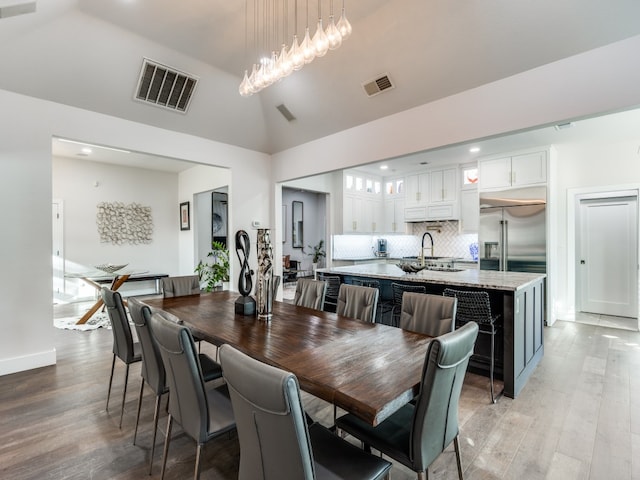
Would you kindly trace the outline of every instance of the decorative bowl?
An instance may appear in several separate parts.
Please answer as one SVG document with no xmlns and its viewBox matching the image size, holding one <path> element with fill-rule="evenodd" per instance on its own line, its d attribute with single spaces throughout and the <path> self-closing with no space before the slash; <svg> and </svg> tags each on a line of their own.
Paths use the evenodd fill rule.
<svg viewBox="0 0 640 480">
<path fill-rule="evenodd" d="M 416 273 L 424 269 L 425 267 L 426 266 L 422 266 L 415 263 L 398 263 L 397 266 L 407 273 Z"/>
<path fill-rule="evenodd" d="M 95 265 L 95 268 L 102 271 L 109 273 L 114 273 L 119 270 L 120 270 L 128 265 L 129 264 L 119 264 L 117 265 L 115 264 L 108 263 L 106 264 Z"/>
</svg>

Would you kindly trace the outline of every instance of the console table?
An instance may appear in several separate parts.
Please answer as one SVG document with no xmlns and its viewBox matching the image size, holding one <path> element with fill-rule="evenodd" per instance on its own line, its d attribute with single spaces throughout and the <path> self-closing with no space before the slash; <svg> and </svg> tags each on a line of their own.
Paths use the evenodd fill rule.
<svg viewBox="0 0 640 480">
<path fill-rule="evenodd" d="M 160 282 L 161 279 L 170 276 L 167 274 L 151 274 L 145 271 L 120 271 L 110 274 L 106 272 L 94 270 L 90 272 L 70 273 L 65 275 L 66 278 L 78 278 L 90 285 L 100 292 L 104 285 L 110 284 L 110 289 L 114 291 L 118 290 L 125 282 L 146 281 L 155 281 L 155 294 L 161 293 Z M 102 298 L 100 296 L 96 302 L 75 324 L 83 324 L 87 322 L 91 316 L 101 308 L 103 304 Z"/>
</svg>

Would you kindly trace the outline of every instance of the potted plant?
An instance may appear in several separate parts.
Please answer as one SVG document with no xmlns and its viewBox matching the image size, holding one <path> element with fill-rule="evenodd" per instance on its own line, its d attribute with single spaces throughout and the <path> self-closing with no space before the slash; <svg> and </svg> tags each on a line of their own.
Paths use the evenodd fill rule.
<svg viewBox="0 0 640 480">
<path fill-rule="evenodd" d="M 222 286 L 222 282 L 228 282 L 230 266 L 229 259 L 229 251 L 222 242 L 212 241 L 212 251 L 208 253 L 207 257 L 212 257 L 212 263 L 206 263 L 201 260 L 195 269 L 199 276 L 199 278 L 204 290 L 210 292 Z"/>
<path fill-rule="evenodd" d="M 324 240 L 321 239 L 315 246 L 308 245 L 308 247 L 312 249 L 312 253 L 307 254 L 312 257 L 313 270 L 315 271 L 317 267 L 319 262 L 322 258 L 326 256 L 326 252 L 324 250 Z"/>
</svg>

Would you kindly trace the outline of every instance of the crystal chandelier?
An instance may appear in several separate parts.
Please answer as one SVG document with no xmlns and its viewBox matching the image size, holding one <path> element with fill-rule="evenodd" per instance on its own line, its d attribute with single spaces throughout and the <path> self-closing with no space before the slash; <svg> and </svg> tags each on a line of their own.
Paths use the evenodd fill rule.
<svg viewBox="0 0 640 480">
<path fill-rule="evenodd" d="M 322 11 L 322 0 L 318 0 L 318 18 L 315 33 L 311 36 L 309 28 L 309 0 L 306 1 L 306 13 L 307 21 L 302 42 L 298 41 L 298 0 L 294 0 L 293 12 L 289 11 L 289 0 L 253 0 L 252 23 L 253 46 L 257 59 L 250 71 L 246 69 L 238 92 L 243 96 L 249 96 L 256 93 L 296 71 L 316 58 L 324 56 L 328 50 L 336 50 L 351 33 L 352 27 L 346 16 L 343 0 L 341 17 L 336 23 L 334 17 L 333 0 L 331 0 L 326 30 L 323 26 Z M 245 48 L 248 52 L 249 40 L 249 0 L 246 0 L 245 11 Z M 290 45 L 288 43 L 289 37 L 288 28 L 292 14 L 294 27 Z"/>
</svg>

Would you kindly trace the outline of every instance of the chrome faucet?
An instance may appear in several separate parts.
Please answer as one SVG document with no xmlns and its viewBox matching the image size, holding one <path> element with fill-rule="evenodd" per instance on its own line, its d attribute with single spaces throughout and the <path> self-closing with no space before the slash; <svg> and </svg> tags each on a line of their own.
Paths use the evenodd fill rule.
<svg viewBox="0 0 640 480">
<path fill-rule="evenodd" d="M 425 242 L 425 238 L 427 235 L 430 239 L 431 244 L 430 255 L 432 258 L 434 255 L 434 243 L 432 235 L 428 232 L 425 232 L 422 237 L 421 244 L 420 256 L 420 260 L 421 266 L 425 266 L 424 248 L 425 248 L 424 244 Z"/>
</svg>

